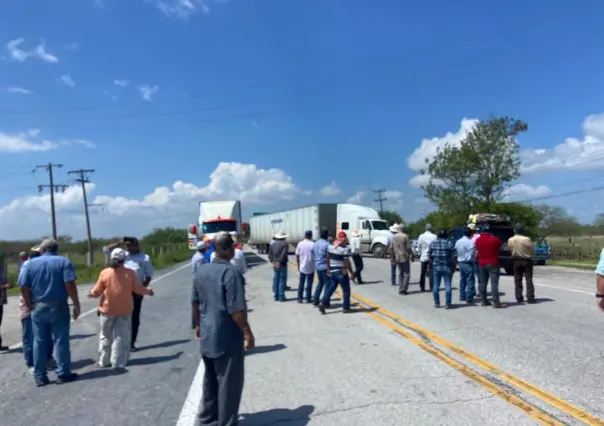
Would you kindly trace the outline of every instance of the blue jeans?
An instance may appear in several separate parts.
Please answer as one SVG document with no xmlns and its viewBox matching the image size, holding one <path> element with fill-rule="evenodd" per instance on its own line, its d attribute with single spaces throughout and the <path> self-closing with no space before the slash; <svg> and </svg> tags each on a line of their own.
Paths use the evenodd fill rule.
<svg viewBox="0 0 604 426">
<path fill-rule="evenodd" d="M 22 343 L 23 351 L 25 362 L 27 367 L 30 368 L 34 366 L 34 362 L 33 347 L 34 343 L 33 324 L 30 316 L 22 319 Z M 49 328 L 48 331 L 48 337 L 47 337 L 49 344 L 47 348 L 47 359 L 51 360 L 53 356 L 53 349 L 52 334 Z"/>
<path fill-rule="evenodd" d="M 275 269 L 274 268 L 273 287 L 274 300 L 276 301 L 280 300 L 281 301 L 285 300 L 285 296 L 286 276 L 288 265 L 282 265 Z"/>
<path fill-rule="evenodd" d="M 343 295 L 343 301 L 342 308 L 346 310 L 350 309 L 350 281 L 348 275 L 344 275 L 341 271 L 335 271 L 331 273 L 331 284 L 325 291 L 322 302 L 322 305 L 326 306 L 330 304 L 330 300 L 338 285 L 341 287 Z"/>
<path fill-rule="evenodd" d="M 396 285 L 396 277 L 397 265 L 396 263 L 394 264 L 391 263 L 391 283 L 392 285 Z"/>
<path fill-rule="evenodd" d="M 330 286 L 330 280 L 327 274 L 327 270 L 317 270 L 316 272 L 318 279 L 318 283 L 315 290 L 313 297 L 313 303 L 318 304 L 320 300 L 324 287 L 326 293 Z"/>
<path fill-rule="evenodd" d="M 452 306 L 452 271 L 440 270 L 433 270 L 433 297 L 435 305 L 440 305 L 440 296 L 439 292 L 440 288 L 441 278 L 444 280 L 445 290 L 445 300 L 446 306 Z"/>
<path fill-rule="evenodd" d="M 460 300 L 464 301 L 465 300 L 470 302 L 474 300 L 475 294 L 475 267 L 473 262 L 460 262 L 459 265 L 460 277 L 459 288 L 460 296 Z"/>
<path fill-rule="evenodd" d="M 299 279 L 298 290 L 298 294 L 297 298 L 300 302 L 304 297 L 304 294 L 307 302 L 310 302 L 312 299 L 312 289 L 314 277 L 314 272 L 309 274 L 300 273 Z M 306 283 L 306 289 L 305 286 L 305 281 Z"/>
<path fill-rule="evenodd" d="M 34 375 L 35 379 L 40 380 L 47 376 L 47 354 L 49 343 L 49 332 L 52 333 L 52 342 L 54 343 L 57 366 L 56 372 L 57 376 L 67 376 L 71 374 L 71 364 L 70 343 L 69 339 L 70 331 L 70 315 L 69 308 L 67 301 L 54 303 L 37 303 L 32 311 L 31 316 L 33 327 L 34 345 L 33 343 Z"/>
</svg>

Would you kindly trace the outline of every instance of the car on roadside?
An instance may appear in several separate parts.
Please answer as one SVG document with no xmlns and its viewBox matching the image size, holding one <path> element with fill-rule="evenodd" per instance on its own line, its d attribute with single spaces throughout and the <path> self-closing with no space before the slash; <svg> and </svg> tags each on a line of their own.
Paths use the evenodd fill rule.
<svg viewBox="0 0 604 426">
<path fill-rule="evenodd" d="M 414 259 L 418 259 L 420 258 L 420 254 L 419 243 L 417 239 L 412 239 L 411 242 L 412 254 Z"/>
<path fill-rule="evenodd" d="M 535 252 L 533 262 L 538 265 L 545 265 L 547 261 L 551 259 L 552 257 L 551 247 L 549 245 L 545 237 L 540 237 L 535 240 Z"/>
</svg>

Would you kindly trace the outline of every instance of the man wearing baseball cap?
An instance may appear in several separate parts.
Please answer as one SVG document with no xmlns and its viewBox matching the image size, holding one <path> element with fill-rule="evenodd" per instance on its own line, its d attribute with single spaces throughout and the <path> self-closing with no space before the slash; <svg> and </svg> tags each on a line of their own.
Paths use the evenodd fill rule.
<svg viewBox="0 0 604 426">
<path fill-rule="evenodd" d="M 343 313 L 349 313 L 353 311 L 350 308 L 350 279 L 354 279 L 354 275 L 350 261 L 351 253 L 346 233 L 344 231 L 340 231 L 334 244 L 328 248 L 328 274 L 331 282 L 329 286 L 325 291 L 321 305 L 319 305 L 319 309 L 322 314 L 326 313 L 325 308 L 330 305 L 330 300 L 338 285 L 340 286 L 343 294 Z"/>
<path fill-rule="evenodd" d="M 207 243 L 203 241 L 199 241 L 196 245 L 197 250 L 193 256 L 191 262 L 193 275 L 195 273 L 198 267 L 206 262 L 205 253 L 208 247 Z"/>
</svg>

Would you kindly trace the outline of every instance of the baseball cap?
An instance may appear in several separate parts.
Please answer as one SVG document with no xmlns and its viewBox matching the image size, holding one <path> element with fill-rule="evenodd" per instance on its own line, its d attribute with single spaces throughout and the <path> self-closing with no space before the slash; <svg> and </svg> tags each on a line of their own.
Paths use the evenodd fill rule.
<svg viewBox="0 0 604 426">
<path fill-rule="evenodd" d="M 111 255 L 111 259 L 113 259 L 121 261 L 125 259 L 126 255 L 126 251 L 120 248 L 116 248 L 112 250 Z"/>
<path fill-rule="evenodd" d="M 343 239 L 347 238 L 347 234 L 343 231 L 339 231 L 337 235 L 338 239 Z"/>
<path fill-rule="evenodd" d="M 206 242 L 202 241 L 199 241 L 196 245 L 197 249 L 199 250 L 203 250 L 206 246 Z"/>
</svg>

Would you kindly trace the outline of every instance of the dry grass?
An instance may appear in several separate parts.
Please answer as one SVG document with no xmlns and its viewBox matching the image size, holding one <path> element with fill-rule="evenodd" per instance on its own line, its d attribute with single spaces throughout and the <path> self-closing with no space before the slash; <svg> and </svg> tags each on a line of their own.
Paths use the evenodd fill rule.
<svg viewBox="0 0 604 426">
<path fill-rule="evenodd" d="M 553 236 L 546 238 L 552 249 L 552 256 L 554 260 L 559 260 L 585 262 L 595 265 L 598 261 L 603 247 L 604 249 L 604 236 L 588 236 L 568 237 Z"/>
</svg>

